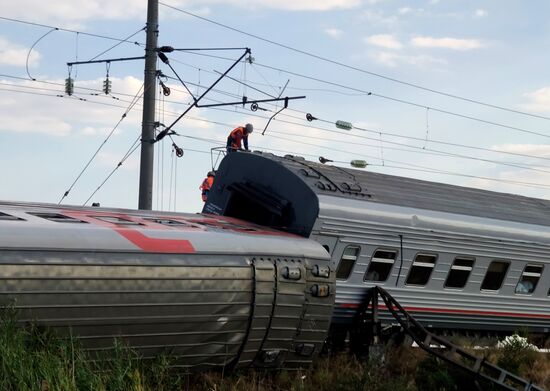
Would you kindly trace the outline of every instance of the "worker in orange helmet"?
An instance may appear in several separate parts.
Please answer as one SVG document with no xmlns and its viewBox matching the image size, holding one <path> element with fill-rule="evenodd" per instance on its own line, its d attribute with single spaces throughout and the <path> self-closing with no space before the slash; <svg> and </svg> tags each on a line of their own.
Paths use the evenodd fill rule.
<svg viewBox="0 0 550 391">
<path fill-rule="evenodd" d="M 211 172 L 208 172 L 207 176 L 203 181 L 200 187 L 199 188 L 201 191 L 201 195 L 203 202 L 206 202 L 209 194 L 209 192 L 213 185 L 215 176 L 215 172 L 213 171 L 209 171 Z"/>
<path fill-rule="evenodd" d="M 241 140 L 244 145 L 244 149 L 248 152 L 248 135 L 253 132 L 253 124 L 248 123 L 243 127 L 238 127 L 231 131 L 227 139 L 227 143 L 226 148 L 228 153 L 234 152 L 242 149 L 241 144 Z"/>
</svg>

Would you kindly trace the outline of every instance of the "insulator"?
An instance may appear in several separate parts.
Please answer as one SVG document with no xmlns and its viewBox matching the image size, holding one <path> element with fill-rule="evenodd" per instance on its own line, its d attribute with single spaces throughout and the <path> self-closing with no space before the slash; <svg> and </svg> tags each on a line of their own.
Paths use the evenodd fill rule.
<svg viewBox="0 0 550 391">
<path fill-rule="evenodd" d="M 184 153 L 183 149 L 178 146 L 174 143 L 172 145 L 175 151 L 176 156 L 178 157 L 182 157 L 184 154 Z"/>
<path fill-rule="evenodd" d="M 103 82 L 103 91 L 106 95 L 110 94 L 111 90 L 112 83 L 109 79 L 108 76 Z"/>
<path fill-rule="evenodd" d="M 69 78 L 65 79 L 65 93 L 70 96 L 74 93 L 74 78 L 73 80 L 70 76 Z"/>
<path fill-rule="evenodd" d="M 319 118 L 314 117 L 312 114 L 308 113 L 307 112 L 306 117 L 307 121 L 312 122 L 313 120 L 317 120 Z"/>
<path fill-rule="evenodd" d="M 350 163 L 351 166 L 354 167 L 359 168 L 363 168 L 367 167 L 368 164 L 367 163 L 365 160 L 352 160 Z"/>
<path fill-rule="evenodd" d="M 344 121 L 338 120 L 335 124 L 337 128 L 343 129 L 346 130 L 351 130 L 353 127 L 352 123 Z"/>
<path fill-rule="evenodd" d="M 249 64 L 253 64 L 255 62 L 255 58 L 250 55 L 246 58 L 246 60 Z"/>
<path fill-rule="evenodd" d="M 167 56 L 162 52 L 157 52 L 158 56 L 163 63 L 168 64 L 169 64 L 169 60 Z"/>
</svg>

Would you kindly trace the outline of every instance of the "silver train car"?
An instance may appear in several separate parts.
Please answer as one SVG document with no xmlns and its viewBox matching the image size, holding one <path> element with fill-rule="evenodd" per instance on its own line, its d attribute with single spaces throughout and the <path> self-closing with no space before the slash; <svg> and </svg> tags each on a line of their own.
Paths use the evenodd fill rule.
<svg viewBox="0 0 550 391">
<path fill-rule="evenodd" d="M 268 153 L 231 153 L 220 164 L 215 183 L 203 212 L 233 217 L 296 234 L 315 240 L 322 245 L 331 256 L 331 267 L 336 270 L 336 300 L 332 323 L 333 332 L 340 332 L 348 328 L 368 288 L 378 285 L 385 289 L 418 320 L 427 327 L 456 330 L 485 330 L 509 332 L 524 327 L 538 333 L 549 333 L 550 326 L 550 201 L 387 175 L 314 163 L 295 156 L 278 157 Z M 387 310 L 385 320 L 391 322 Z"/>
<path fill-rule="evenodd" d="M 79 338 L 84 348 L 93 353 L 111 349 L 115 338 L 120 338 L 146 358 L 169 352 L 176 366 L 197 370 L 221 366 L 244 367 L 301 367 L 309 365 L 321 349 L 328 331 L 335 298 L 335 273 L 330 271 L 329 258 L 324 248 L 316 242 L 291 234 L 262 227 L 227 217 L 96 208 L 84 208 L 39 204 L 0 202 L 0 306 L 14 306 L 20 323 L 34 322 L 52 328 L 62 337 L 73 335 Z"/>
</svg>

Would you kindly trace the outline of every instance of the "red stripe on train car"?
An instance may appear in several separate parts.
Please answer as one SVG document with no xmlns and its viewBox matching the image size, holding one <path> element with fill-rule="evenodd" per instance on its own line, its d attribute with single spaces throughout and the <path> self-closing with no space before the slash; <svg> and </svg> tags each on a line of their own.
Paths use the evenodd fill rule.
<svg viewBox="0 0 550 391">
<path fill-rule="evenodd" d="M 459 314 L 480 315 L 498 316 L 521 317 L 526 317 L 546 319 L 550 319 L 550 314 L 534 314 L 516 313 L 493 311 L 472 310 L 460 309 L 438 308 L 416 307 L 402 307 L 408 311 L 418 312 L 441 313 L 455 313 Z M 343 303 L 338 305 L 342 308 L 346 308 L 355 309 L 359 307 L 359 304 L 351 303 Z M 383 310 L 387 311 L 387 307 L 381 304 L 380 307 Z"/>
<path fill-rule="evenodd" d="M 191 241 L 178 239 L 166 239 L 152 238 L 147 236 L 135 229 L 117 228 L 111 228 L 122 236 L 146 252 L 173 253 L 193 253 L 196 251 L 190 242 Z"/>
<path fill-rule="evenodd" d="M 149 221 L 132 216 L 119 213 L 105 212 L 101 212 L 65 211 L 64 209 L 63 213 L 69 216 L 86 222 L 92 224 L 111 229 L 145 252 L 168 253 L 195 253 L 196 251 L 190 241 L 185 239 L 170 239 L 149 237 L 140 232 L 139 228 L 128 226 L 122 227 L 116 224 L 101 220 L 97 217 L 107 216 L 120 218 L 141 224 L 139 227 L 143 227 L 154 230 L 171 230 L 170 227 L 166 227 L 160 224 L 149 223 Z"/>
</svg>

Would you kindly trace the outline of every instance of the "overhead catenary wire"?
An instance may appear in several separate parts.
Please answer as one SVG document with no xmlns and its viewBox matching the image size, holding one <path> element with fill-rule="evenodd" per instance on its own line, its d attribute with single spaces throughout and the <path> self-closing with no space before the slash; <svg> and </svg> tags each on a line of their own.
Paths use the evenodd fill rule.
<svg viewBox="0 0 550 391">
<path fill-rule="evenodd" d="M 143 90 L 143 84 L 133 98 L 130 104 L 121 116 L 121 117 L 115 125 L 111 130 L 107 136 L 99 146 L 72 183 L 69 188 L 63 195 L 59 201 L 58 205 L 68 196 L 70 192 L 96 157 L 101 150 L 111 137 L 130 111 L 134 108 L 139 99 L 142 95 L 144 94 L 140 92 Z"/>
<path fill-rule="evenodd" d="M 546 189 L 550 188 L 550 185 L 530 182 L 508 180 L 500 178 L 496 178 L 452 172 L 453 171 L 440 170 L 420 165 L 410 164 L 410 163 L 386 159 L 387 162 L 403 165 L 401 166 L 397 166 L 369 163 L 370 166 L 385 168 L 393 168 L 398 169 L 405 168 L 410 171 L 424 172 L 463 177 L 473 179 L 480 179 L 495 182 L 540 189 Z M 284 139 L 287 141 L 313 146 L 333 151 L 342 152 L 359 157 L 380 160 L 380 158 L 373 156 L 366 156 L 354 152 L 346 151 L 340 149 L 322 146 L 315 144 L 289 139 Z M 223 146 L 224 144 L 222 140 L 209 139 L 179 134 L 174 136 L 184 137 Z M 287 151 L 258 145 L 258 148 L 269 151 L 282 152 L 289 152 Z M 333 161 L 337 163 L 349 165 L 349 161 L 337 160 Z M 310 156 L 319 157 L 315 154 L 305 154 L 300 152 L 298 156 Z"/>
<path fill-rule="evenodd" d="M 0 20 L 3 20 L 18 23 L 40 27 L 54 29 L 61 31 L 72 33 L 77 33 L 88 36 L 105 39 L 117 41 L 124 43 L 124 42 L 129 43 L 140 46 L 145 46 L 144 43 L 124 41 L 123 39 L 118 38 L 105 35 L 98 34 L 92 33 L 71 29 L 63 28 L 58 26 L 54 26 L 33 22 L 25 21 L 20 19 L 4 17 L 0 16 Z"/>
<path fill-rule="evenodd" d="M 434 155 L 454 157 L 472 160 L 475 160 L 524 169 L 530 169 L 528 164 L 510 163 L 496 161 L 492 160 L 457 154 L 445 151 L 441 151 L 429 148 L 414 146 L 402 143 L 394 142 L 386 140 L 387 141 L 381 141 L 386 144 L 400 145 L 410 149 L 417 149 L 427 151 Z M 331 130 L 319 127 L 312 127 L 315 129 L 322 130 L 333 133 L 352 136 L 375 141 L 379 141 L 378 139 Z M 550 160 L 549 158 L 529 155 L 512 153 L 487 149 L 482 149 L 491 152 L 500 152 L 513 155 L 518 155 L 531 158 Z M 302 126 L 306 126 L 306 125 L 289 121 L 281 120 L 279 118 L 278 122 L 288 123 Z M 347 142 L 339 140 L 332 140 L 326 139 L 326 141 L 337 142 L 342 142 L 350 144 L 357 144 L 352 142 Z M 548 171 L 535 168 L 533 168 L 532 171 L 546 172 Z M 188 118 L 200 121 L 204 121 L 204 119 L 190 117 Z M 224 126 L 231 126 L 231 124 L 224 124 Z M 421 152 L 419 151 L 413 151 L 409 150 L 409 152 Z M 206 122 L 217 123 L 213 121 L 208 121 Z M 268 117 L 258 116 L 262 118 L 266 118 Z M 175 116 L 177 114 L 173 113 L 171 114 Z M 221 111 L 225 109 L 217 109 Z M 91 102 L 94 103 L 101 103 L 99 102 Z M 259 116 L 254 114 L 249 114 L 252 115 Z M 396 148 L 392 149 L 401 150 Z"/>
<path fill-rule="evenodd" d="M 92 193 L 88 198 L 83 204 L 84 207 L 91 199 L 106 183 L 112 176 L 123 164 L 140 146 L 141 144 L 140 140 L 141 136 L 140 134 L 125 154 L 115 167 Z"/>
<path fill-rule="evenodd" d="M 34 48 L 40 41 L 51 33 L 55 31 L 58 31 L 58 28 L 53 28 L 44 34 L 33 43 L 29 49 L 27 53 L 25 65 L 27 74 L 30 80 L 37 80 L 31 76 L 29 69 L 29 59 L 32 52 Z"/>
<path fill-rule="evenodd" d="M 504 128 L 520 132 L 539 136 L 541 137 L 550 138 L 550 134 L 547 134 L 540 131 L 535 131 L 494 121 L 486 120 L 485 119 L 448 110 L 428 105 L 389 96 L 355 87 L 348 86 L 340 83 L 333 82 L 315 77 L 306 75 L 296 72 L 255 62 L 254 65 L 281 72 L 291 75 L 322 83 L 357 92 L 367 96 L 371 96 L 399 103 L 423 109 L 423 110 L 427 109 L 447 115 L 453 116 L 497 127 Z M 201 53 L 192 53 L 192 54 L 227 60 L 231 60 L 229 58 Z M 550 119 L 550 117 L 548 118 L 544 117 L 543 119 Z"/>
<path fill-rule="evenodd" d="M 419 84 L 402 80 L 354 66 L 322 56 L 275 41 L 222 23 L 214 20 L 159 1 L 160 5 L 174 10 L 195 18 L 256 39 L 312 58 L 348 69 L 386 80 L 396 83 L 439 95 L 495 109 L 546 120 L 550 120 L 550 117 L 534 114 L 493 104 L 470 98 L 423 86 Z"/>
<path fill-rule="evenodd" d="M 136 35 L 141 32 L 145 30 L 146 30 L 146 26 L 142 27 L 142 28 L 119 41 L 119 42 L 108 48 L 103 51 L 90 59 L 87 61 L 92 61 L 112 50 L 122 44 L 127 42 Z"/>
<path fill-rule="evenodd" d="M 463 148 L 507 155 L 521 157 L 550 161 L 550 158 L 539 156 L 499 150 L 443 141 L 431 139 L 428 141 L 431 143 Z M 279 122 L 302 126 L 348 136 L 353 137 L 357 137 L 369 140 L 375 140 L 372 138 L 358 135 L 351 133 L 341 132 L 334 130 L 311 125 L 278 119 Z M 409 136 L 404 136 L 399 134 L 386 132 L 358 127 L 354 127 L 354 129 L 374 133 L 378 136 L 383 135 L 400 138 L 419 141 L 425 141 L 425 139 Z M 413 146 L 406 144 L 386 140 L 382 143 L 388 144 L 401 145 L 410 148 L 415 148 L 419 149 L 421 147 Z M 431 148 L 421 148 L 428 151 L 432 151 L 439 154 L 443 153 L 449 155 L 452 153 L 435 150 Z M 102 102 L 90 101 L 90 103 L 100 104 L 115 107 L 123 107 Z M 303 118 L 294 116 L 287 114 L 281 114 L 281 116 L 303 120 Z M 477 160 L 479 158 L 455 154 L 458 157 Z M 266 119 L 268 118 L 252 113 L 248 113 L 248 115 Z M 335 122 L 320 118 L 319 121 L 330 124 Z M 38 94 L 33 95 L 52 96 L 58 97 L 60 95 Z M 234 112 L 233 110 L 229 110 L 218 108 L 215 110 Z M 17 92 L 23 92 L 21 91 L 7 89 L 8 91 Z M 16 86 L 24 88 L 33 88 L 28 86 Z M 184 103 L 171 101 L 175 103 L 183 104 Z M 297 111 L 290 108 L 289 111 Z M 375 141 L 380 141 L 378 137 Z M 492 161 L 493 162 L 498 164 L 498 162 Z M 233 96 L 234 94 L 227 94 Z"/>
<path fill-rule="evenodd" d="M 546 158 L 540 157 L 522 154 L 513 153 L 509 153 L 507 154 L 523 156 L 533 158 L 539 158 L 544 159 Z M 122 106 L 111 104 L 89 101 L 91 103 L 97 103 L 115 107 L 122 107 Z M 189 119 L 193 119 L 201 121 L 205 121 L 203 119 L 197 118 L 189 117 Z M 485 149 L 492 152 L 499 152 L 497 151 L 491 150 L 489 149 Z M 492 178 L 490 180 L 497 181 L 499 181 L 498 179 Z M 228 124 L 223 124 L 223 126 L 231 126 Z M 356 135 L 353 136 L 357 137 L 361 137 L 362 136 Z M 479 178 L 482 179 L 487 179 L 489 180 L 488 178 Z M 402 162 L 399 164 L 407 164 Z M 431 143 L 434 140 L 430 140 Z M 302 152 L 301 155 L 305 155 Z M 546 160 L 550 160 L 547 157 Z M 212 121 L 206 121 L 209 122 L 214 122 Z M 500 151 L 504 154 L 505 152 Z M 49 96 L 53 96 L 51 95 L 46 95 Z M 454 175 L 452 174 L 447 174 L 450 175 Z M 350 133 L 346 133 L 344 134 L 348 134 Z M 478 149 L 480 148 L 475 147 Z M 467 147 L 469 146 L 464 146 Z"/>
</svg>

